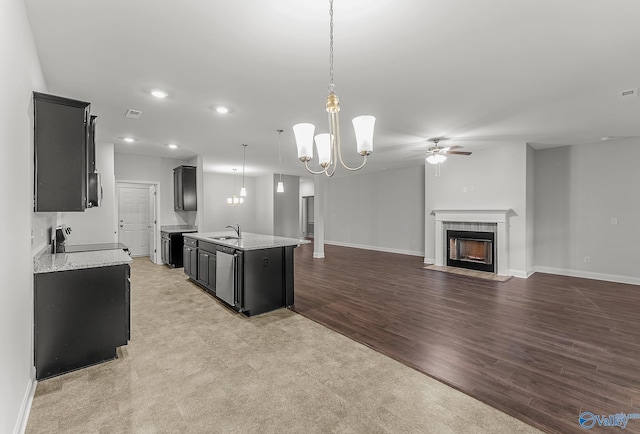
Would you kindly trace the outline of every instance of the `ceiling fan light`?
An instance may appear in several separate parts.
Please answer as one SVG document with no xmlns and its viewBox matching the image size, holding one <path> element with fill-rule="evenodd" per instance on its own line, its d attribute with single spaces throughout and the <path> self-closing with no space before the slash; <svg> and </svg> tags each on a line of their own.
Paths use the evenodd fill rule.
<svg viewBox="0 0 640 434">
<path fill-rule="evenodd" d="M 426 161 L 431 164 L 437 164 L 441 163 L 445 161 L 447 157 L 445 155 L 439 154 L 433 154 L 426 158 Z"/>
<path fill-rule="evenodd" d="M 293 126 L 294 133 L 298 152 L 298 157 L 301 161 L 306 162 L 313 158 L 313 137 L 315 130 L 315 126 L 310 123 L 300 123 Z"/>
<path fill-rule="evenodd" d="M 352 120 L 355 132 L 357 147 L 357 151 L 361 156 L 370 155 L 373 151 L 373 135 L 376 118 L 371 115 L 363 115 L 357 117 Z"/>
</svg>

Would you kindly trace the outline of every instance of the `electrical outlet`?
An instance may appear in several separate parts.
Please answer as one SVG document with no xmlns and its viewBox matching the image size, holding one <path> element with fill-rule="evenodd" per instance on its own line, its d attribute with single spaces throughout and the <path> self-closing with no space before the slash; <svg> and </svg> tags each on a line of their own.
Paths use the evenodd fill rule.
<svg viewBox="0 0 640 434">
<path fill-rule="evenodd" d="M 590 256 L 585 256 L 584 259 L 584 263 L 590 263 L 591 259 Z"/>
</svg>

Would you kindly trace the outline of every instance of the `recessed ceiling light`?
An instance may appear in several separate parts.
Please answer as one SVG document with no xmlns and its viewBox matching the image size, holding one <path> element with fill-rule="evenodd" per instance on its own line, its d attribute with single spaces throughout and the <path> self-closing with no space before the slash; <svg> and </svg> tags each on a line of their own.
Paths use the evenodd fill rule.
<svg viewBox="0 0 640 434">
<path fill-rule="evenodd" d="M 131 137 L 125 137 L 123 140 L 128 143 L 132 143 L 135 142 L 135 139 Z"/>
<path fill-rule="evenodd" d="M 171 149 L 177 149 L 178 147 L 178 145 L 176 144 L 170 143 L 172 144 L 167 144 L 166 146 Z"/>
<path fill-rule="evenodd" d="M 216 108 L 215 106 L 215 111 L 220 114 L 226 114 L 230 111 L 228 107 L 222 106 L 217 106 Z"/>
<path fill-rule="evenodd" d="M 159 89 L 155 89 L 150 92 L 152 96 L 153 96 L 159 99 L 163 99 L 167 97 L 168 95 L 169 94 L 165 91 Z"/>
</svg>

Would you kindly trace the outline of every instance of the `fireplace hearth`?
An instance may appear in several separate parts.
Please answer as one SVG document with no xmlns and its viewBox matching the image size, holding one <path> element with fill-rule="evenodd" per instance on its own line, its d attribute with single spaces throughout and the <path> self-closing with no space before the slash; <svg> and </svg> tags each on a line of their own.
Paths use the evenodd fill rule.
<svg viewBox="0 0 640 434">
<path fill-rule="evenodd" d="M 489 272 L 495 272 L 495 234 L 491 232 L 461 231 L 451 230 L 447 230 L 447 257 L 446 265 L 456 267 Z"/>
</svg>

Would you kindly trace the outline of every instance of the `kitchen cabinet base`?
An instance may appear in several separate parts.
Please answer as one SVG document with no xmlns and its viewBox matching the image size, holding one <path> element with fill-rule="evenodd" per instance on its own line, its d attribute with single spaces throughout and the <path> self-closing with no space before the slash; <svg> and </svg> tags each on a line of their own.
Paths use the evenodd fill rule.
<svg viewBox="0 0 640 434">
<path fill-rule="evenodd" d="M 130 337 L 129 292 L 129 265 L 110 266 L 39 274 L 35 274 L 34 317 L 34 359 L 36 370 L 36 379 L 40 380 L 117 358 L 117 347 L 127 344 Z"/>
</svg>

